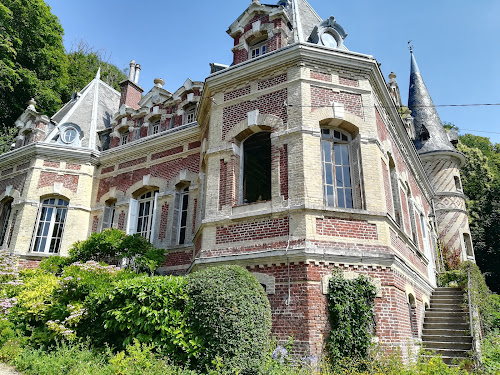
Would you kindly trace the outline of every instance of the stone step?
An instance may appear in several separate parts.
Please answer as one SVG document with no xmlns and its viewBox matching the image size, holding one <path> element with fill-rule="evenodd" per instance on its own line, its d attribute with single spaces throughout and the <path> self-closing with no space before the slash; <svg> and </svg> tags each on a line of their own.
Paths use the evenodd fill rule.
<svg viewBox="0 0 500 375">
<path fill-rule="evenodd" d="M 445 291 L 447 292 L 436 292 L 432 293 L 432 297 L 439 297 L 444 296 L 457 297 L 464 298 L 464 292 L 460 291 L 461 292 L 451 292 Z"/>
<path fill-rule="evenodd" d="M 456 337 L 460 337 L 467 336 L 469 326 L 467 329 L 459 330 L 461 329 L 456 329 L 452 330 L 448 329 L 432 328 L 427 328 L 424 326 L 422 333 L 423 336 L 429 336 Z"/>
<path fill-rule="evenodd" d="M 431 305 L 432 307 L 425 311 L 432 310 L 446 310 L 463 311 L 463 307 L 459 304 L 453 304 L 443 303 L 445 304 L 439 303 L 435 303 Z"/>
<path fill-rule="evenodd" d="M 453 349 L 429 349 L 428 351 L 435 355 L 439 355 L 443 357 L 455 357 L 470 358 L 469 353 L 467 350 Z"/>
<path fill-rule="evenodd" d="M 424 321 L 423 329 L 436 329 L 452 331 L 468 331 L 470 327 L 468 323 L 435 323 L 437 322 L 428 323 Z"/>
<path fill-rule="evenodd" d="M 449 332 L 443 332 L 431 332 L 427 334 L 422 333 L 422 341 L 426 343 L 429 342 L 453 342 L 468 343 L 472 345 L 472 336 L 462 335 L 445 335 Z M 430 329 L 426 331 L 431 331 Z"/>
<path fill-rule="evenodd" d="M 448 324 L 456 323 L 458 324 L 463 323 L 467 323 L 467 321 L 466 316 L 462 314 L 463 315 L 447 316 L 428 316 L 426 315 L 424 320 L 424 324 L 427 323 L 429 324 L 434 323 L 450 323 Z"/>
<path fill-rule="evenodd" d="M 463 317 L 467 318 L 468 317 L 468 313 L 463 311 L 449 310 L 436 310 L 430 309 L 425 311 L 425 318 L 430 317 L 448 317 L 452 318 L 459 317 Z"/>
<path fill-rule="evenodd" d="M 465 303 L 464 299 L 460 298 L 440 298 L 442 297 L 437 298 L 431 297 L 430 305 L 433 306 L 434 304 L 453 305 L 462 308 L 462 306 L 466 304 Z"/>
<path fill-rule="evenodd" d="M 462 342 L 454 342 L 448 341 L 444 342 L 438 341 L 424 341 L 423 345 L 425 349 L 434 350 L 438 349 L 443 350 L 461 350 L 468 351 L 472 350 L 472 343 Z"/>
</svg>

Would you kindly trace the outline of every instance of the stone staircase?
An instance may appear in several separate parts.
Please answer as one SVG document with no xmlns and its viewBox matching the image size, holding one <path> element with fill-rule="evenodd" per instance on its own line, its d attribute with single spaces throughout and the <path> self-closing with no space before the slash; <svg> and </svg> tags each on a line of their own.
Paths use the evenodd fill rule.
<svg viewBox="0 0 500 375">
<path fill-rule="evenodd" d="M 462 360 L 470 360 L 470 353 L 472 349 L 472 337 L 470 333 L 469 318 L 468 313 L 463 310 L 464 298 L 464 292 L 459 288 L 449 288 L 442 287 L 436 288 L 431 297 L 430 306 L 425 313 L 422 335 L 422 343 L 425 349 L 429 350 L 438 355 L 441 355 L 444 362 L 450 365 L 457 364 Z"/>
</svg>

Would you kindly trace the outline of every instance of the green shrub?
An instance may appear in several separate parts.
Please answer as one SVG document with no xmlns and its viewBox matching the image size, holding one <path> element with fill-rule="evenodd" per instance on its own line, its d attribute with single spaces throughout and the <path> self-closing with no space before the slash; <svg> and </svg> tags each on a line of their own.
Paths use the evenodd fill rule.
<svg viewBox="0 0 500 375">
<path fill-rule="evenodd" d="M 62 272 L 64 267 L 68 266 L 70 263 L 70 259 L 66 257 L 58 256 L 54 255 L 42 260 L 39 265 L 39 269 L 43 270 L 43 271 L 57 275 L 60 275 Z"/>
<path fill-rule="evenodd" d="M 487 374 L 496 374 L 500 373 L 500 332 L 495 332 L 487 335 L 482 342 L 482 358 L 483 364 Z"/>
<path fill-rule="evenodd" d="M 198 368 L 211 367 L 214 359 L 219 357 L 225 365 L 240 370 L 244 373 L 253 372 L 258 368 L 266 354 L 271 325 L 270 305 L 264 290 L 254 276 L 244 269 L 238 266 L 222 266 L 202 270 L 188 275 L 187 291 L 189 298 L 187 313 L 193 329 L 202 340 L 203 350 L 198 360 Z"/>
<path fill-rule="evenodd" d="M 168 353 L 172 359 L 180 362 L 196 356 L 200 347 L 199 341 L 188 326 L 185 313 L 187 300 L 187 296 L 184 291 L 185 279 L 181 277 L 148 277 L 144 276 L 115 283 L 113 289 L 101 294 L 95 295 L 89 306 L 94 306 L 92 313 L 95 317 L 94 325 L 100 325 L 103 329 L 95 333 L 96 339 L 102 343 L 107 343 L 121 350 L 135 339 L 140 343 L 153 343 L 158 350 L 166 354 Z"/>
<path fill-rule="evenodd" d="M 69 252 L 71 262 L 101 261 L 109 263 L 112 262 L 124 262 L 126 266 L 138 272 L 147 272 L 152 273 L 165 261 L 165 251 L 154 247 L 151 243 L 139 234 L 127 235 L 122 231 L 117 229 L 108 229 L 98 233 L 92 234 L 87 240 L 78 242 L 73 245 Z"/>
<path fill-rule="evenodd" d="M 361 360 L 367 357 L 370 345 L 374 323 L 374 302 L 376 295 L 376 289 L 366 277 L 362 276 L 352 280 L 346 280 L 341 272 L 336 272 L 329 282 L 328 307 L 331 330 L 327 343 L 327 348 L 328 354 L 332 363 L 342 360 L 344 358 L 350 358 L 350 360 Z"/>
<path fill-rule="evenodd" d="M 467 273 L 462 270 L 451 270 L 442 273 L 438 275 L 438 281 L 437 279 L 438 286 L 443 287 L 458 287 L 465 288 L 467 281 Z"/>
</svg>

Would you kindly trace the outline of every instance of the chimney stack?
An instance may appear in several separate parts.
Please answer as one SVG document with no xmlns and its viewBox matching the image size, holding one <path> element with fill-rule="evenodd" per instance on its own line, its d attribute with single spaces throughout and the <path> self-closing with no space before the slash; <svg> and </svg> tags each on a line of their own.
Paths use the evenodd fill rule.
<svg viewBox="0 0 500 375">
<path fill-rule="evenodd" d="M 130 61 L 130 70 L 129 74 L 128 79 L 120 83 L 121 89 L 121 93 L 120 106 L 124 104 L 129 107 L 136 109 L 140 109 L 138 104 L 142 97 L 143 89 L 138 85 L 139 75 L 141 68 L 139 64 L 136 64 L 135 60 Z"/>
</svg>

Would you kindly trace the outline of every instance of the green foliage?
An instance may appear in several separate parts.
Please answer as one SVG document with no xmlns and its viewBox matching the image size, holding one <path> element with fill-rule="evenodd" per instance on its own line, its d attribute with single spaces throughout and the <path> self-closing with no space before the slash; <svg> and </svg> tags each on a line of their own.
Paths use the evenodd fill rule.
<svg viewBox="0 0 500 375">
<path fill-rule="evenodd" d="M 352 360 L 358 360 L 366 358 L 368 354 L 368 350 L 370 346 L 374 321 L 374 303 L 376 295 L 376 289 L 366 277 L 362 276 L 352 280 L 346 280 L 340 271 L 333 274 L 329 282 L 328 305 L 329 318 L 331 326 L 331 330 L 327 344 L 327 348 L 328 354 L 332 363 L 337 362 L 343 358 L 349 358 Z"/>
<path fill-rule="evenodd" d="M 70 259 L 66 257 L 58 256 L 54 255 L 42 260 L 39 265 L 39 269 L 51 274 L 60 275 L 62 272 L 64 267 L 70 265 Z"/>
<path fill-rule="evenodd" d="M 188 275 L 187 293 L 189 297 L 189 303 L 187 314 L 193 329 L 202 340 L 203 354 L 198 360 L 198 368 L 211 368 L 213 359 L 220 357 L 224 364 L 232 368 L 239 369 L 244 373 L 249 373 L 258 368 L 264 357 L 267 349 L 271 325 L 270 305 L 264 290 L 254 276 L 244 269 L 238 266 L 222 266 L 202 270 Z"/>
<path fill-rule="evenodd" d="M 500 220 L 500 144 L 492 145 L 488 138 L 468 134 L 460 136 L 458 150 L 466 155 L 467 161 L 461 171 L 463 189 L 467 199 L 467 208 L 469 212 L 469 218 L 471 234 L 474 246 L 476 261 L 486 276 L 486 280 L 490 288 L 496 292 L 500 292 L 500 228 L 498 224 Z"/>
<path fill-rule="evenodd" d="M 460 287 L 465 288 L 467 281 L 467 275 L 465 271 L 461 270 L 452 270 L 444 272 L 439 274 L 437 280 L 438 286 L 443 287 Z"/>
<path fill-rule="evenodd" d="M 12 144 L 14 144 L 16 139 L 15 140 L 18 130 L 19 129 L 12 127 L 14 128 L 0 127 L 0 155 L 11 150 Z"/>
<path fill-rule="evenodd" d="M 185 361 L 197 355 L 200 348 L 199 342 L 188 325 L 186 312 L 187 296 L 184 290 L 186 282 L 183 277 L 148 277 L 144 276 L 115 283 L 114 288 L 94 296 L 94 299 L 90 305 L 94 306 L 92 313 L 96 318 L 96 322 L 103 327 L 101 340 L 119 349 L 123 349 L 127 345 L 132 343 L 134 339 L 141 343 L 151 343 L 161 352 L 169 354 L 171 358 L 177 361 Z"/>
<path fill-rule="evenodd" d="M 68 60 L 69 88 L 70 92 L 81 91 L 95 76 L 98 68 L 101 68 L 100 75 L 101 79 L 115 89 L 119 91 L 120 87 L 119 83 L 127 78 L 126 74 L 115 66 L 107 62 L 107 59 L 102 52 L 94 49 L 84 41 L 80 41 L 68 54 Z"/>
<path fill-rule="evenodd" d="M 14 122 L 26 107 L 26 103 L 31 97 L 35 98 L 42 111 L 52 114 L 62 105 L 61 95 L 65 90 L 68 82 L 67 65 L 67 59 L 63 45 L 63 30 L 57 17 L 52 14 L 48 5 L 42 0 L 3 0 L 0 5 L 0 128 L 13 126 Z"/>
<path fill-rule="evenodd" d="M 74 244 L 69 251 L 71 262 L 78 261 L 84 262 L 89 260 L 96 261 L 113 262 L 125 260 L 128 266 L 138 272 L 148 272 L 152 273 L 165 261 L 165 250 L 156 248 L 152 244 L 139 234 L 127 235 L 122 231 L 117 229 L 108 229 L 98 233 L 93 233 L 86 241 L 79 241 Z"/>
<path fill-rule="evenodd" d="M 497 331 L 486 336 L 482 342 L 482 360 L 485 371 L 488 374 L 500 374 L 500 331 Z"/>
</svg>

